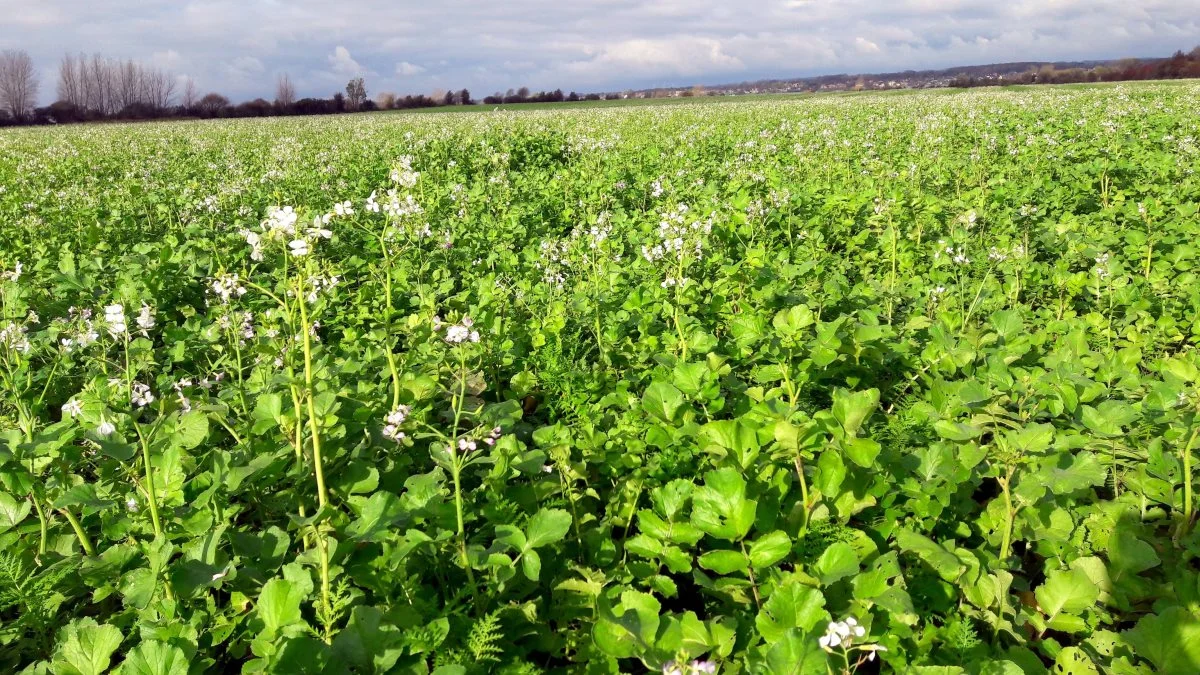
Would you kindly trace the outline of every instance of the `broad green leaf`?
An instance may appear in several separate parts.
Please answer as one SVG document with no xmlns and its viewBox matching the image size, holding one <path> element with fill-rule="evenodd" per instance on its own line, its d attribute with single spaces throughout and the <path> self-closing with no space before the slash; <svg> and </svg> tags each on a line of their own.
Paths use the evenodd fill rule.
<svg viewBox="0 0 1200 675">
<path fill-rule="evenodd" d="M 1175 606 L 1164 610 L 1158 614 L 1142 617 L 1133 629 L 1123 632 L 1122 636 L 1132 645 L 1137 656 L 1150 662 L 1154 667 L 1154 672 L 1164 675 L 1193 675 L 1200 672 L 1200 619 L 1182 607 Z"/>
<path fill-rule="evenodd" d="M 655 380 L 647 389 L 642 400 L 643 409 L 662 422 L 669 425 L 673 425 L 678 422 L 686 402 L 682 393 L 670 383 Z"/>
<path fill-rule="evenodd" d="M 832 411 L 834 416 L 841 424 L 847 435 L 851 437 L 856 435 L 863 424 L 879 405 L 880 393 L 878 389 L 872 389 L 855 392 L 839 389 L 834 391 Z"/>
<path fill-rule="evenodd" d="M 1065 628 L 1061 622 L 1055 623 L 1060 615 L 1075 616 L 1092 607 L 1098 598 L 1100 590 L 1084 571 L 1077 569 L 1067 571 L 1051 570 L 1043 584 L 1034 591 L 1039 606 L 1046 617 L 1047 624 L 1052 628 Z"/>
<path fill-rule="evenodd" d="M 119 629 L 109 624 L 98 624 L 92 617 L 85 617 L 70 622 L 59 631 L 54 653 L 49 670 L 55 675 L 99 675 L 108 670 L 111 657 L 123 641 L 123 637 Z"/>
<path fill-rule="evenodd" d="M 26 499 L 18 500 L 8 493 L 0 492 L 0 533 L 12 528 L 19 524 L 30 514 L 32 507 L 30 502 Z"/>
<path fill-rule="evenodd" d="M 209 428 L 209 422 L 206 414 L 196 409 L 182 414 L 177 421 L 173 436 L 174 442 L 186 449 L 192 449 L 201 444 L 207 436 Z"/>
<path fill-rule="evenodd" d="M 756 571 L 772 566 L 787 557 L 791 550 L 792 542 L 788 535 L 782 531 L 777 530 L 757 538 L 750 546 L 748 552 L 751 565 Z"/>
<path fill-rule="evenodd" d="M 765 666 L 760 672 L 770 675 L 824 675 L 829 671 L 830 657 L 819 647 L 817 635 L 811 635 L 795 629 L 787 630 L 776 642 L 766 644 Z M 837 663 L 835 656 L 832 663 Z"/>
<path fill-rule="evenodd" d="M 289 581 L 279 578 L 275 578 L 268 581 L 263 587 L 259 595 L 256 606 L 256 613 L 269 633 L 276 633 L 283 628 L 303 621 L 300 609 L 301 602 L 303 598 L 301 592 Z"/>
<path fill-rule="evenodd" d="M 814 564 L 813 571 L 821 581 L 822 585 L 827 586 L 841 579 L 857 573 L 859 569 L 859 557 L 849 543 L 839 541 L 829 545 Z"/>
<path fill-rule="evenodd" d="M 404 511 L 397 496 L 387 491 L 376 491 L 361 505 L 361 512 L 358 518 L 346 527 L 346 534 L 351 538 L 358 541 L 372 541 L 377 540 L 388 531 L 390 527 L 402 518 Z"/>
<path fill-rule="evenodd" d="M 756 501 L 745 498 L 746 482 L 735 468 L 728 467 L 706 473 L 704 486 L 696 489 L 693 494 L 692 524 L 713 537 L 736 542 L 746 536 L 754 522 L 757 505 Z"/>
<path fill-rule="evenodd" d="M 740 551 L 724 550 L 706 552 L 697 559 L 699 565 L 718 574 L 725 575 L 746 570 L 751 563 Z"/>
<path fill-rule="evenodd" d="M 759 632 L 768 643 L 772 643 L 781 638 L 786 631 L 795 628 L 804 633 L 810 633 L 820 624 L 828 619 L 828 614 L 824 608 L 825 597 L 815 588 L 792 582 L 777 587 L 767 599 L 754 622 Z"/>
<path fill-rule="evenodd" d="M 120 675 L 187 675 L 189 671 L 189 662 L 185 653 L 179 647 L 154 640 L 145 640 L 132 650 L 128 654 L 120 669 Z"/>
<path fill-rule="evenodd" d="M 952 553 L 939 544 L 921 534 L 906 530 L 897 530 L 895 536 L 897 544 L 902 551 L 915 554 L 934 569 L 945 581 L 956 582 L 964 570 L 962 562 Z"/>
<path fill-rule="evenodd" d="M 353 609 L 348 623 L 344 629 L 339 632 L 333 643 L 333 650 L 335 657 L 361 671 L 382 673 L 389 672 L 403 653 L 401 632 L 399 628 L 385 621 L 383 612 L 378 608 L 360 605 Z"/>
<path fill-rule="evenodd" d="M 615 606 L 609 606 L 602 596 L 599 608 L 599 617 L 593 628 L 593 638 L 598 648 L 603 652 L 615 658 L 629 658 L 653 644 L 660 624 L 659 612 L 662 606 L 652 595 L 636 591 L 626 590 L 620 594 L 620 602 Z"/>
<path fill-rule="evenodd" d="M 572 519 L 569 513 L 560 509 L 541 509 L 530 518 L 525 527 L 525 532 L 527 540 L 526 546 L 530 549 L 539 548 L 563 539 L 569 530 L 571 525 Z"/>
</svg>

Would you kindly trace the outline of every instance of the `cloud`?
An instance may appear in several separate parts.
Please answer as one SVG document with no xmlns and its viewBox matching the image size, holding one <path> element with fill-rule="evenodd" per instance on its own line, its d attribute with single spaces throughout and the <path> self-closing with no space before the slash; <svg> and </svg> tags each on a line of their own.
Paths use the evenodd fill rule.
<svg viewBox="0 0 1200 675">
<path fill-rule="evenodd" d="M 406 61 L 402 61 L 395 64 L 395 74 L 402 76 L 413 76 L 425 72 L 425 68 L 421 66 L 410 63 Z"/>
<path fill-rule="evenodd" d="M 240 100 L 272 95 L 275 73 L 290 73 L 300 96 L 327 96 L 352 77 L 364 76 L 370 89 L 423 94 L 414 87 L 468 88 L 479 94 L 525 85 L 535 89 L 599 91 L 850 72 L 878 72 L 1021 60 L 1069 60 L 1164 55 L 1200 44 L 1197 0 L 1017 0 L 986 4 L 973 0 L 777 0 L 577 0 L 509 0 L 503 3 L 455 0 L 421 4 L 360 0 L 341 0 L 335 13 L 322 0 L 104 0 L 0 0 L 0 6 L 16 6 L 0 24 L 0 49 L 28 49 L 41 73 L 43 103 L 54 95 L 54 69 L 64 53 L 99 52 L 111 57 L 131 58 L 194 77 L 200 86 Z"/>
<path fill-rule="evenodd" d="M 364 70 L 362 66 L 352 57 L 350 53 L 344 46 L 337 45 L 333 53 L 328 56 L 327 59 L 334 73 L 351 76 L 360 75 Z"/>
</svg>

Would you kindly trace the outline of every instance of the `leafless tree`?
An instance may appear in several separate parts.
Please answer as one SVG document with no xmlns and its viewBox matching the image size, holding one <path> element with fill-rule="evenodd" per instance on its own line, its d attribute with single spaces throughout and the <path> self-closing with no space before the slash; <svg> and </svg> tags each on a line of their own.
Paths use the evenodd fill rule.
<svg viewBox="0 0 1200 675">
<path fill-rule="evenodd" d="M 389 92 L 381 92 L 375 97 L 375 101 L 378 108 L 384 110 L 390 109 L 394 107 L 396 99 L 396 94 Z"/>
<path fill-rule="evenodd" d="M 59 79 L 56 92 L 58 100 L 66 102 L 77 107 L 84 107 L 83 83 L 83 74 L 79 66 L 82 56 L 77 59 L 74 55 L 66 54 L 60 63 L 59 72 Z"/>
<path fill-rule="evenodd" d="M 32 61 L 26 51 L 6 50 L 0 53 L 0 105 L 14 118 L 22 117 L 33 109 L 37 100 L 38 82 Z"/>
<path fill-rule="evenodd" d="M 359 77 L 349 81 L 346 87 L 346 100 L 347 108 L 351 110 L 358 110 L 367 99 L 367 92 L 363 78 Z"/>
<path fill-rule="evenodd" d="M 110 115 L 137 106 L 163 109 L 170 106 L 176 86 L 176 80 L 170 73 L 129 60 L 122 61 L 106 58 L 98 54 L 88 57 L 82 54 L 78 56 L 65 55 L 60 65 L 57 92 L 60 100 L 103 115 Z"/>
<path fill-rule="evenodd" d="M 284 73 L 277 78 L 275 103 L 279 106 L 290 106 L 295 102 L 296 98 L 295 89 L 288 74 Z"/>
<path fill-rule="evenodd" d="M 191 109 L 196 105 L 197 99 L 197 94 L 195 82 L 191 77 L 187 77 L 182 96 L 181 105 L 186 109 Z"/>
</svg>

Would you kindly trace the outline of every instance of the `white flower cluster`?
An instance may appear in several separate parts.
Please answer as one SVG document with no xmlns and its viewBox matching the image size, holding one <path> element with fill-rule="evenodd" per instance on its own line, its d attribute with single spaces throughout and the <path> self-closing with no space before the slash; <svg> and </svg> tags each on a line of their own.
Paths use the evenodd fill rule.
<svg viewBox="0 0 1200 675">
<path fill-rule="evenodd" d="M 92 309 L 79 309 L 73 306 L 68 309 L 69 320 L 76 321 L 76 331 L 68 336 L 60 338 L 60 343 L 66 352 L 76 347 L 86 347 L 94 343 L 100 338 L 92 320 Z"/>
<path fill-rule="evenodd" d="M 821 648 L 830 653 L 836 648 L 840 648 L 844 653 L 854 649 L 867 652 L 867 661 L 874 661 L 877 652 L 886 651 L 884 647 L 874 644 L 854 645 L 855 641 L 865 636 L 866 632 L 853 616 L 849 616 L 845 620 L 830 622 L 824 635 L 820 637 L 818 641 Z"/>
<path fill-rule="evenodd" d="M 947 244 L 945 240 L 938 240 L 939 250 L 935 252 L 934 259 L 939 260 L 943 254 L 951 259 L 953 263 L 960 265 L 965 265 L 970 264 L 971 260 L 966 254 L 965 248 L 961 247 L 957 249 Z"/>
<path fill-rule="evenodd" d="M 64 416 L 70 418 L 75 418 L 83 412 L 82 403 L 75 398 L 72 398 L 60 407 Z"/>
<path fill-rule="evenodd" d="M 144 335 L 149 330 L 155 327 L 156 322 L 152 308 L 145 304 L 142 304 L 140 311 L 136 320 L 136 324 Z"/>
<path fill-rule="evenodd" d="M 1039 211 L 1038 207 L 1028 204 L 1023 204 L 1019 211 L 1020 216 L 1025 218 L 1029 218 L 1033 217 L 1037 215 Z"/>
<path fill-rule="evenodd" d="M 384 437 L 396 442 L 399 442 L 405 438 L 407 434 L 400 430 L 400 426 L 405 422 L 411 410 L 409 406 L 405 405 L 400 405 L 386 416 L 385 423 L 382 433 Z"/>
<path fill-rule="evenodd" d="M 978 216 L 975 210 L 971 210 L 958 217 L 957 222 L 969 230 L 976 224 Z"/>
<path fill-rule="evenodd" d="M 149 386 L 142 383 L 134 382 L 131 386 L 130 400 L 133 405 L 138 408 L 148 406 L 156 400 Z"/>
<path fill-rule="evenodd" d="M 421 174 L 413 170 L 411 165 L 413 157 L 405 155 L 400 157 L 397 162 L 398 166 L 392 170 L 390 177 L 392 181 L 406 188 L 411 188 L 415 186 Z"/>
<path fill-rule="evenodd" d="M 702 660 L 694 660 L 684 666 L 674 661 L 670 661 L 664 664 L 662 668 L 663 675 L 711 675 L 717 673 L 717 668 L 716 664 L 710 661 Z"/>
<path fill-rule="evenodd" d="M 1095 269 L 1098 279 L 1103 280 L 1110 276 L 1111 273 L 1108 267 L 1110 256 L 1107 252 L 1099 255 L 1095 258 Z"/>
<path fill-rule="evenodd" d="M 6 349 L 24 354 L 27 354 L 31 349 L 31 345 L 26 335 L 27 330 L 25 326 L 12 322 L 7 322 L 0 327 L 0 345 L 3 345 Z"/>
<path fill-rule="evenodd" d="M 123 305 L 116 303 L 104 307 L 104 323 L 109 334 L 114 337 L 124 335 L 127 331 L 127 324 Z"/>
<path fill-rule="evenodd" d="M 398 220 L 408 216 L 418 215 L 424 213 L 423 209 L 410 193 L 402 198 L 395 189 L 389 189 L 383 202 L 376 201 L 377 193 L 373 191 L 366 200 L 364 208 L 368 211 L 374 213 L 382 212 L 393 220 Z"/>
<path fill-rule="evenodd" d="M 320 294 L 337 286 L 340 282 L 340 277 L 335 275 L 318 275 L 309 277 L 306 281 L 306 286 L 308 291 L 305 295 L 305 300 L 310 304 L 314 304 L 320 296 Z"/>
<path fill-rule="evenodd" d="M 182 378 L 171 385 L 176 394 L 178 403 L 184 412 L 190 412 L 193 408 L 190 400 L 186 395 L 184 390 L 193 385 L 193 381 L 189 378 Z"/>
<path fill-rule="evenodd" d="M 656 231 L 660 242 L 651 247 L 643 245 L 641 251 L 643 258 L 652 263 L 669 257 L 675 259 L 684 260 L 690 253 L 696 260 L 701 258 L 705 238 L 711 233 L 713 225 L 713 216 L 703 220 L 689 218 L 689 207 L 685 204 L 680 204 L 673 210 L 665 212 Z"/>
<path fill-rule="evenodd" d="M 232 297 L 242 297 L 247 291 L 245 287 L 241 285 L 239 274 L 221 273 L 214 277 L 210 284 L 211 292 L 219 298 L 222 303 L 228 303 Z"/>
<path fill-rule="evenodd" d="M 470 317 L 464 316 L 460 322 L 456 324 L 445 324 L 439 316 L 435 316 L 433 321 L 435 331 L 445 328 L 445 332 L 442 339 L 449 344 L 456 345 L 466 342 L 477 343 L 480 341 L 480 335 L 478 331 L 473 329 L 473 321 Z"/>
<path fill-rule="evenodd" d="M 270 205 L 267 209 L 267 216 L 261 223 L 263 231 L 270 237 L 290 237 L 296 234 L 296 226 L 298 215 L 291 206 L 278 207 Z"/>
</svg>

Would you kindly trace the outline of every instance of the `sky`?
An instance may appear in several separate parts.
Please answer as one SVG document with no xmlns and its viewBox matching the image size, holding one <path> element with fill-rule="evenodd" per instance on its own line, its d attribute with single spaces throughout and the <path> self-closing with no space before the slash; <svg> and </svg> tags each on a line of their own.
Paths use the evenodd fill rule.
<svg viewBox="0 0 1200 675">
<path fill-rule="evenodd" d="M 1030 60 L 1075 60 L 1165 55 L 1200 44 L 1200 0 L 628 0 L 338 0 L 0 0 L 0 49 L 28 50 L 42 75 L 40 103 L 53 101 L 58 63 L 64 53 L 81 51 L 148 63 L 195 81 L 199 92 L 218 91 L 237 101 L 258 97 L 273 99 L 276 76 L 288 72 L 300 96 L 329 96 L 357 76 L 364 76 L 370 96 L 386 90 L 406 95 L 467 87 L 476 98 L 512 87 L 585 92 L 735 82 L 765 78 L 918 69 Z"/>
</svg>

